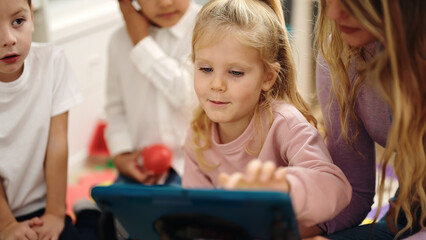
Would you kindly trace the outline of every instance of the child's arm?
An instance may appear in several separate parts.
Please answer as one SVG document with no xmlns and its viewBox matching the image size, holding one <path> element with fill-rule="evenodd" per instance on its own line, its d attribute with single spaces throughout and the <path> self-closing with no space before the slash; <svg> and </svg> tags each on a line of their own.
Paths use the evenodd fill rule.
<svg viewBox="0 0 426 240">
<path fill-rule="evenodd" d="M 67 133 L 68 121 L 68 112 L 66 112 L 51 118 L 49 137 L 46 154 L 45 163 L 45 173 L 47 188 L 47 200 L 45 213 L 41 218 L 43 221 L 43 226 L 34 228 L 41 239 L 58 239 L 64 227 L 65 211 L 65 200 L 67 180 L 67 169 L 68 147 Z"/>
<path fill-rule="evenodd" d="M 287 167 L 278 167 L 271 161 L 262 162 L 262 161 L 256 159 L 251 161 L 247 166 L 245 173 L 236 173 L 229 175 L 225 173 L 221 173 L 219 176 L 219 183 L 226 189 L 268 190 L 284 192 L 290 192 L 290 187 L 289 183 L 286 179 L 286 171 Z M 302 237 L 320 235 L 324 232 L 317 226 L 307 227 L 303 225 L 299 225 L 299 232 Z"/>
<path fill-rule="evenodd" d="M 300 224 L 306 227 L 311 227 L 321 222 L 326 221 L 335 216 L 348 204 L 351 198 L 352 189 L 348 181 L 343 173 L 332 161 L 325 144 L 321 136 L 313 126 L 308 123 L 301 123 L 288 128 L 285 123 L 287 120 L 283 118 L 274 119 L 274 125 L 275 139 L 269 142 L 264 144 L 264 146 L 279 146 L 279 151 L 285 163 L 288 167 L 278 169 L 274 175 L 270 174 L 266 182 L 271 181 L 267 186 L 269 190 L 276 182 L 277 177 L 282 177 L 286 179 L 281 184 L 288 184 L 288 191 L 291 197 L 294 210 Z M 243 185 L 247 187 L 253 186 L 257 189 L 266 185 L 251 185 L 246 182 L 250 177 L 235 177 L 231 176 L 228 180 L 237 181 L 242 181 Z M 231 185 L 238 187 L 240 183 Z M 256 173 L 259 178 L 263 175 Z M 272 189 L 278 190 L 276 187 Z"/>
<path fill-rule="evenodd" d="M 37 233 L 31 228 L 34 226 L 42 226 L 42 221 L 37 217 L 30 220 L 25 221 L 21 222 L 17 222 L 9 207 L 4 189 L 2 183 L 0 183 L 0 239 L 4 240 L 23 239 L 37 240 Z"/>
</svg>

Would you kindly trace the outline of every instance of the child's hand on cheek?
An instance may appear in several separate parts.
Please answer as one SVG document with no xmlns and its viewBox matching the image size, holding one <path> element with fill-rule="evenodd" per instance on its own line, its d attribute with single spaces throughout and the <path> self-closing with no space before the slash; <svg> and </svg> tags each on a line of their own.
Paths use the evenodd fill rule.
<svg viewBox="0 0 426 240">
<path fill-rule="evenodd" d="M 290 192 L 290 187 L 285 177 L 286 173 L 286 168 L 276 168 L 276 165 L 270 161 L 262 162 L 256 159 L 251 161 L 247 166 L 245 174 L 239 172 L 229 175 L 225 173 L 221 173 L 219 176 L 220 185 L 226 189 L 262 190 L 268 190 L 284 192 Z"/>
<path fill-rule="evenodd" d="M 132 4 L 132 0 L 119 0 L 120 9 L 122 13 L 124 19 L 126 23 L 126 27 L 128 34 L 134 45 L 135 45 L 144 38 L 149 35 L 148 28 L 150 24 L 148 20 L 142 13 L 143 12 L 138 11 L 134 8 Z"/>
</svg>

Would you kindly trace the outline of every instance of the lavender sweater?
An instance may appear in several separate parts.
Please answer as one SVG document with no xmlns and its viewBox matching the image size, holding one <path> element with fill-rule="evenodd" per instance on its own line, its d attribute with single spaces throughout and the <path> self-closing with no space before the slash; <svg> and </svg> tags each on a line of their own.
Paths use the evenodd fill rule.
<svg viewBox="0 0 426 240">
<path fill-rule="evenodd" d="M 356 139 L 355 146 L 362 155 L 358 153 L 351 147 L 347 145 L 344 139 L 340 137 L 341 129 L 339 114 L 340 110 L 336 102 L 333 100 L 329 109 L 326 107 L 330 97 L 331 80 L 329 70 L 325 61 L 321 55 L 317 60 L 316 76 L 317 86 L 317 92 L 324 118 L 328 136 L 326 142 L 329 151 L 335 164 L 340 167 L 345 174 L 352 186 L 352 198 L 350 204 L 336 217 L 331 221 L 321 224 L 320 227 L 329 234 L 348 228 L 354 227 L 361 223 L 371 209 L 375 192 L 375 175 L 376 171 L 375 152 L 374 142 L 385 147 L 387 135 L 391 125 L 391 119 L 389 109 L 387 104 L 371 86 L 367 85 L 363 86 L 360 91 L 357 99 L 355 112 L 361 122 L 361 126 L 359 135 Z M 409 240 L 426 239 L 426 228 L 417 233 L 406 239 Z M 356 71 L 353 67 L 348 74 L 351 81 L 356 79 Z M 349 132 L 354 132 L 358 128 L 352 120 L 349 125 Z M 376 44 L 374 43 L 367 46 L 367 51 L 374 53 Z"/>
<path fill-rule="evenodd" d="M 329 234 L 344 229 L 356 226 L 360 224 L 370 210 L 375 193 L 375 175 L 376 171 L 375 158 L 375 142 L 385 147 L 387 134 L 391 125 L 389 112 L 387 103 L 382 99 L 378 95 L 370 86 L 366 85 L 361 88 L 356 103 L 355 112 L 361 122 L 360 132 L 355 141 L 355 145 L 361 154 L 357 153 L 352 147 L 347 144 L 341 135 L 341 127 L 339 115 L 340 110 L 336 101 L 332 101 L 330 108 L 326 109 L 330 96 L 331 80 L 327 64 L 323 58 L 319 56 L 317 62 L 316 78 L 317 82 L 317 92 L 324 118 L 327 135 L 326 143 L 329 151 L 335 164 L 339 166 L 345 174 L 350 182 L 353 190 L 351 202 L 338 216 L 331 221 L 320 225 L 322 229 Z M 348 134 L 356 132 L 357 126 L 351 118 Z M 355 69 L 349 69 L 349 77 L 351 81 L 356 79 Z"/>
<path fill-rule="evenodd" d="M 221 144 L 215 126 L 212 130 L 212 141 L 211 148 L 203 152 L 205 159 L 211 164 L 220 166 L 205 173 L 199 167 L 190 143 L 192 135 L 189 133 L 185 147 L 186 160 L 182 186 L 193 188 L 214 188 L 219 186 L 217 178 L 220 172 L 232 173 L 245 171 L 246 166 L 251 159 L 258 158 L 262 161 L 271 160 L 278 166 L 287 166 L 287 179 L 291 187 L 290 195 L 295 213 L 300 225 L 311 226 L 332 218 L 349 203 L 351 195 L 351 188 L 342 171 L 333 164 L 322 137 L 312 125 L 308 123 L 304 117 L 293 105 L 283 104 L 274 109 L 274 120 L 271 127 L 267 124 L 263 124 L 262 129 L 265 140 L 260 152 L 256 156 L 248 154 L 244 147 L 249 143 L 249 150 L 258 150 L 260 145 L 259 141 L 250 142 L 256 132 L 253 119 L 243 133 L 231 143 Z M 269 123 L 269 114 L 263 114 L 263 123 Z"/>
</svg>

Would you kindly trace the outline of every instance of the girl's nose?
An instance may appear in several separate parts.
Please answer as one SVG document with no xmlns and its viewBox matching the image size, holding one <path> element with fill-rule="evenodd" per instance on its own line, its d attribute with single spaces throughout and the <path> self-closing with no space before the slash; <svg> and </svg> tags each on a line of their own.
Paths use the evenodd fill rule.
<svg viewBox="0 0 426 240">
<path fill-rule="evenodd" d="M 211 81 L 210 85 L 210 89 L 213 91 L 223 92 L 226 91 L 226 85 L 224 81 L 223 81 L 221 76 L 215 76 L 213 80 Z"/>
<path fill-rule="evenodd" d="M 340 0 L 327 0 L 326 3 L 327 8 L 327 12 L 328 18 L 335 21 L 341 19 L 345 18 L 349 15 L 348 14 L 344 8 L 343 8 L 341 3 Z"/>
<path fill-rule="evenodd" d="M 171 5 L 172 5 L 172 4 L 174 0 L 156 0 L 154 1 L 158 1 L 159 6 L 163 7 L 167 7 Z"/>
</svg>

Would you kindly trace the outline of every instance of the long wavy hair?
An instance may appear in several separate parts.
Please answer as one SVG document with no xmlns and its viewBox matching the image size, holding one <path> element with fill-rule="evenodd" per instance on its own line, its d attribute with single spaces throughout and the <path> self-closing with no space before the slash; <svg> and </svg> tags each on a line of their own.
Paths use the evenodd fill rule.
<svg viewBox="0 0 426 240">
<path fill-rule="evenodd" d="M 192 44 L 192 60 L 195 60 L 197 47 L 201 44 L 213 44 L 220 40 L 224 34 L 231 34 L 235 37 L 243 44 L 258 50 L 265 69 L 272 69 L 278 72 L 277 80 L 270 90 L 261 93 L 255 112 L 256 122 L 255 129 L 262 129 L 262 122 L 260 121 L 259 110 L 267 109 L 272 116 L 272 109 L 271 104 L 276 100 L 283 100 L 294 105 L 306 118 L 310 122 L 316 127 L 317 121 L 310 113 L 308 106 L 302 98 L 297 89 L 295 67 L 294 61 L 289 42 L 285 24 L 282 6 L 280 0 L 212 0 L 203 6 L 197 17 L 196 24 L 194 30 Z M 206 170 L 216 167 L 209 164 L 203 157 L 202 152 L 211 147 L 211 130 L 212 122 L 208 117 L 204 110 L 199 106 L 196 110 L 191 125 L 193 133 L 192 145 L 199 165 L 202 169 Z M 254 153 L 255 151 L 246 148 L 247 153 Z M 260 135 L 260 142 L 263 142 L 263 137 Z M 276 68 L 277 61 L 281 67 Z"/>
<path fill-rule="evenodd" d="M 366 51 L 361 47 L 357 48 L 349 46 L 342 40 L 337 24 L 326 17 L 326 0 L 319 0 L 319 13 L 316 25 L 316 47 L 324 57 L 330 70 L 332 81 L 332 89 L 330 95 L 334 95 L 341 111 L 340 116 L 342 135 L 349 144 L 354 139 L 349 139 L 348 128 L 348 120 L 350 116 L 359 124 L 355 111 L 355 103 L 360 87 L 365 84 L 367 77 L 372 84 L 377 85 L 390 107 L 392 115 L 392 125 L 388 134 L 386 147 L 383 156 L 380 160 L 382 164 L 382 177 L 379 184 L 379 209 L 383 201 L 386 167 L 391 164 L 398 178 L 399 186 L 399 193 L 396 201 L 392 202 L 386 219 L 388 226 L 398 237 L 407 230 L 412 230 L 416 231 L 420 228 L 425 228 L 426 220 L 426 160 L 425 156 L 426 104 L 426 27 L 426 0 L 361 0 L 357 1 L 345 0 L 340 0 L 343 7 L 352 16 L 368 31 L 376 37 L 380 46 L 372 60 L 366 61 Z M 359 72 L 357 79 L 352 83 L 348 77 L 348 68 L 353 63 L 357 64 Z M 405 213 L 407 220 L 406 226 L 399 231 L 396 227 L 397 216 L 401 210 Z M 378 217 L 376 213 L 375 222 Z"/>
</svg>

